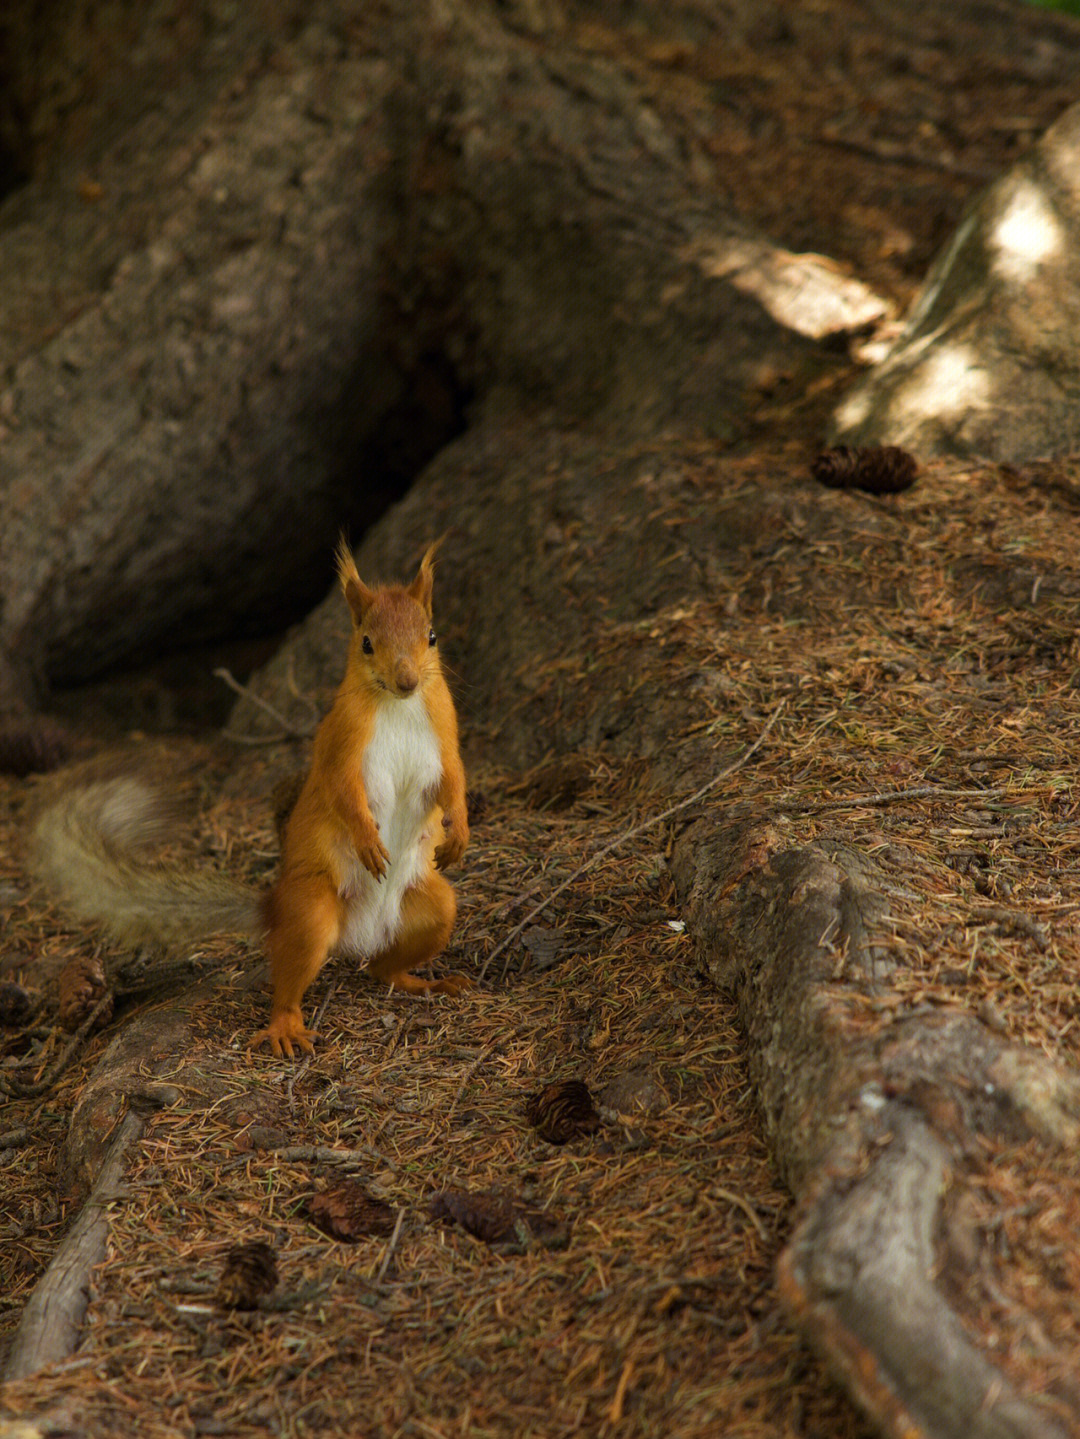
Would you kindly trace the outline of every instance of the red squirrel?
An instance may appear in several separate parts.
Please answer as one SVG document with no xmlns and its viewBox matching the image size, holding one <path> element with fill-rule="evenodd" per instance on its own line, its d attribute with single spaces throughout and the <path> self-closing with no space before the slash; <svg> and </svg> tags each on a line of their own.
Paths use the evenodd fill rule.
<svg viewBox="0 0 1080 1439">
<path fill-rule="evenodd" d="M 431 618 L 434 545 L 429 548 L 411 585 L 370 588 L 362 582 L 344 542 L 337 551 L 338 576 L 354 623 L 344 678 L 315 736 L 310 770 L 285 826 L 279 876 L 260 904 L 252 890 L 223 876 L 154 866 L 137 857 L 139 846 L 168 829 L 161 805 L 148 787 L 131 778 L 99 782 L 71 790 L 42 812 L 35 830 L 37 869 L 78 914 L 98 920 L 128 943 L 187 943 L 214 932 L 262 931 L 271 965 L 273 992 L 269 1023 L 251 1037 L 249 1051 L 267 1041 L 274 1053 L 291 1057 L 295 1047 L 311 1053 L 314 1034 L 304 1026 L 302 997 L 332 951 L 366 960 L 372 975 L 405 992 L 460 994 L 474 986 L 462 975 L 427 981 L 409 972 L 435 958 L 446 946 L 456 914 L 455 892 L 440 871 L 461 859 L 469 838 L 456 712 L 443 674 Z"/>
<path fill-rule="evenodd" d="M 459 994 L 472 986 L 463 976 L 424 981 L 409 972 L 439 955 L 448 941 L 457 911 L 453 888 L 439 871 L 461 859 L 469 838 L 463 769 L 455 708 L 443 674 L 432 623 L 433 545 L 410 586 L 367 587 L 345 544 L 337 552 L 339 580 L 354 623 L 345 675 L 332 707 L 316 732 L 310 772 L 285 828 L 281 872 L 265 903 L 266 944 L 272 970 L 273 994 L 270 1023 L 251 1038 L 249 1050 L 268 1040 L 275 1054 L 313 1047 L 301 1013 L 301 999 L 332 950 L 367 958 L 371 974 L 406 992 Z"/>
</svg>

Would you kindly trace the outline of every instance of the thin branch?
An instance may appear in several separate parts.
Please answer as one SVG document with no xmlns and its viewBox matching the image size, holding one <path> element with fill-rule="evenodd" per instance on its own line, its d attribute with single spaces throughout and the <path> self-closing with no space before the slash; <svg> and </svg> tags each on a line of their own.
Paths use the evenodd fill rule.
<svg viewBox="0 0 1080 1439">
<path fill-rule="evenodd" d="M 0 1091 L 15 1099 L 35 1098 L 47 1092 L 70 1064 L 81 1049 L 99 1017 L 113 1002 L 113 994 L 109 990 L 96 1004 L 52 1067 L 41 1080 L 27 1084 L 20 1082 L 17 1077 L 8 1078 L 0 1075 Z"/>
<path fill-rule="evenodd" d="M 27 1303 L 12 1342 L 3 1374 L 5 1381 L 26 1378 L 45 1366 L 65 1359 L 77 1348 L 89 1298 L 91 1270 L 104 1259 L 109 1228 L 108 1206 L 116 1196 L 129 1151 L 143 1132 L 144 1121 L 130 1109 L 117 1125 L 92 1190 L 75 1221 Z"/>
<path fill-rule="evenodd" d="M 385 1250 L 377 1272 L 374 1278 L 374 1283 L 378 1284 L 383 1280 L 396 1247 L 401 1231 L 406 1212 L 405 1207 L 400 1207 L 398 1213 L 394 1229 Z"/>
<path fill-rule="evenodd" d="M 268 714 L 281 726 L 286 738 L 309 738 L 314 731 L 314 727 L 301 728 L 293 725 L 274 707 L 236 679 L 227 667 L 219 667 L 212 672 L 237 694 L 249 700 Z M 228 737 L 239 742 L 259 743 L 271 741 L 264 737 L 247 737 L 226 731 Z"/>
<path fill-rule="evenodd" d="M 444 1124 L 452 1116 L 468 1085 L 479 1069 L 495 1047 L 495 1042 L 493 1041 L 485 1045 L 481 1052 L 469 1065 L 452 1100 L 444 1120 Z"/>
<path fill-rule="evenodd" d="M 486 959 L 481 969 L 479 980 L 483 980 L 490 966 L 543 910 L 581 877 L 621 846 L 686 809 L 742 767 L 764 743 L 786 705 L 783 699 L 773 712 L 755 741 L 734 761 L 725 767 L 691 795 L 617 836 L 594 855 L 529 911 L 523 919 L 511 930 Z"/>
<path fill-rule="evenodd" d="M 999 799 L 1016 792 L 1003 788 L 951 788 L 928 785 L 902 790 L 894 790 L 842 797 L 826 800 L 809 800 L 782 807 L 792 812 L 811 812 L 848 807 L 879 807 L 891 804 L 929 799 Z"/>
<path fill-rule="evenodd" d="M 741 1209 L 748 1217 L 756 1229 L 762 1240 L 768 1241 L 768 1236 L 762 1221 L 750 1202 L 744 1197 L 735 1192 L 719 1186 L 714 1186 L 712 1191 L 716 1196 Z"/>
<path fill-rule="evenodd" d="M 940 171 L 985 183 L 997 173 L 987 167 L 957 159 L 947 154 L 933 154 L 921 149 L 914 149 L 887 141 L 843 135 L 825 126 L 819 133 L 820 138 L 826 143 L 881 161 Z"/>
<path fill-rule="evenodd" d="M 289 1067 L 287 1082 L 285 1088 L 287 1102 L 290 1112 L 295 1109 L 294 1087 L 298 1078 L 309 1068 L 314 1059 L 313 1053 L 304 1056 L 298 1064 L 294 1064 Z M 320 1004 L 313 1018 L 311 1026 L 312 1031 L 317 1031 L 331 1000 L 336 992 L 336 983 L 329 987 Z"/>
<path fill-rule="evenodd" d="M 255 747 L 279 744 L 287 740 L 295 738 L 308 738 L 309 736 L 299 732 L 295 734 L 281 733 L 262 735 L 245 735 L 227 728 L 222 728 L 220 732 L 221 737 L 233 743 L 244 746 Z"/>
</svg>

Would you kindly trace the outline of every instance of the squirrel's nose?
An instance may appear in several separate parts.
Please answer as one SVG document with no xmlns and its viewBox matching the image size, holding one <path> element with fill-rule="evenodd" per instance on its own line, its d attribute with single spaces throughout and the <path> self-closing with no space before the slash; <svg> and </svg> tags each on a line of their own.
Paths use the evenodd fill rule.
<svg viewBox="0 0 1080 1439">
<path fill-rule="evenodd" d="M 406 695 L 410 694 L 416 689 L 419 682 L 419 674 L 417 668 L 411 661 L 402 660 L 397 663 L 395 671 L 395 680 L 396 686 L 400 693 Z"/>
</svg>

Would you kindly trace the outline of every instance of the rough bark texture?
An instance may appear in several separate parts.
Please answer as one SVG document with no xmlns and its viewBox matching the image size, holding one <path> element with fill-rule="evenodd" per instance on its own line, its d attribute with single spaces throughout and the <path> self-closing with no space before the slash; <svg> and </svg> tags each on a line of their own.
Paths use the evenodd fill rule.
<svg viewBox="0 0 1080 1439">
<path fill-rule="evenodd" d="M 712 162 L 658 111 L 635 73 L 581 47 L 556 23 L 540 47 L 525 16 L 471 7 L 390 8 L 359 21 L 327 0 L 298 19 L 284 6 L 268 30 L 208 9 L 184 58 L 193 83 L 162 90 L 113 142 L 17 190 L 0 213 L 0 275 L 6 276 L 1 496 L 7 515 L 0 553 L 5 595 L 0 634 L 9 691 L 29 696 L 44 681 L 71 682 L 162 644 L 275 622 L 302 593 L 313 597 L 335 523 L 362 525 L 461 423 L 464 402 L 557 404 L 567 418 L 601 414 L 645 434 L 675 420 L 717 437 L 731 435 L 746 384 L 812 362 L 816 339 L 873 324 L 888 306 L 836 265 L 771 244 L 740 221 Z M 199 71 L 193 60 L 209 48 L 217 59 Z"/>
<path fill-rule="evenodd" d="M 342 520 L 363 524 L 383 507 L 407 471 L 456 429 L 455 399 L 435 388 L 426 414 L 413 410 L 403 375 L 387 352 L 382 249 L 388 242 L 386 208 L 373 197 L 385 154 L 386 66 L 366 50 L 362 33 L 343 34 L 332 6 L 310 9 L 302 26 L 284 5 L 265 30 L 244 9 L 207 15 L 180 61 L 178 83 L 154 89 L 142 74 L 142 108 L 108 145 L 17 190 L 0 213 L 0 307 L 4 311 L 0 563 L 4 594 L 0 633 L 8 690 L 30 695 L 35 681 L 83 679 L 118 659 L 246 626 L 273 629 L 312 585 L 311 562 L 325 554 Z M 387 455 L 376 433 L 385 425 L 405 444 Z M 145 20 L 148 35 L 160 39 L 162 16 Z M 133 6 L 127 27 L 142 32 Z"/>
<path fill-rule="evenodd" d="M 119 1121 L 113 1133 L 94 1186 L 56 1256 L 25 1309 L 4 1366 L 4 1380 L 19 1380 L 69 1357 L 78 1346 L 89 1297 L 91 1270 L 104 1260 L 109 1229 L 108 1207 L 117 1195 L 129 1153 L 142 1131 L 144 1121 L 131 1111 Z"/>
<path fill-rule="evenodd" d="M 842 403 L 837 413 L 836 437 L 848 442 L 909 444 L 922 454 L 984 455 L 1015 464 L 1077 450 L 1080 440 L 1077 415 L 1080 398 L 1080 244 L 1080 107 L 1074 107 L 1047 132 L 1029 156 L 990 188 L 973 207 L 932 268 L 901 333 L 887 355 Z"/>
<path fill-rule="evenodd" d="M 83 1198 L 78 1213 L 22 1315 L 3 1366 L 4 1381 L 15 1381 L 69 1357 L 79 1346 L 91 1286 L 91 1271 L 104 1260 L 109 1230 L 109 1208 L 122 1193 L 124 1171 L 143 1132 L 147 1114 L 179 1102 L 187 1086 L 211 1096 L 216 1092 L 215 1079 L 190 1054 L 201 1011 L 215 993 L 213 981 L 194 984 L 165 1002 L 149 1006 L 127 1024 L 103 1052 L 80 1093 L 72 1117 L 62 1157 L 66 1192 Z"/>
<path fill-rule="evenodd" d="M 891 1435 L 1050 1436 L 1065 1431 L 1020 1397 L 972 1343 L 934 1278 L 942 1205 L 960 1137 L 1033 1133 L 1072 1145 L 1080 1134 L 1077 1083 L 1025 1051 L 1012 1049 L 968 1015 L 913 1019 L 867 1032 L 858 1017 L 859 1004 L 882 992 L 883 975 L 874 942 L 874 925 L 885 917 L 888 876 L 848 846 L 823 844 L 769 854 L 752 830 L 710 837 L 702 826 L 681 843 L 677 861 L 697 913 L 702 957 L 718 982 L 737 991 L 752 1051 L 752 1069 L 775 1154 L 800 1205 L 800 1221 L 781 1263 L 781 1284 L 787 1301 L 865 1407 Z M 733 891 L 730 883 L 754 843 L 759 870 Z M 1044 1088 L 1020 1078 L 1036 1069 L 1043 1072 Z"/>
</svg>

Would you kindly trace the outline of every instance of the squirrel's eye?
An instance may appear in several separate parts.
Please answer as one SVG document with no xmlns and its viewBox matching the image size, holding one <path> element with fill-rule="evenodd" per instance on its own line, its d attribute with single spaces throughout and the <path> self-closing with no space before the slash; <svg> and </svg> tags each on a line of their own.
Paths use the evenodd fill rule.
<svg viewBox="0 0 1080 1439">
<path fill-rule="evenodd" d="M 437 642 L 437 637 L 434 629 L 431 629 L 429 633 L 429 646 L 435 646 Z"/>
<path fill-rule="evenodd" d="M 373 654 L 373 646 L 369 636 L 365 635 L 362 640 L 362 647 L 363 653 L 369 655 Z"/>
</svg>

